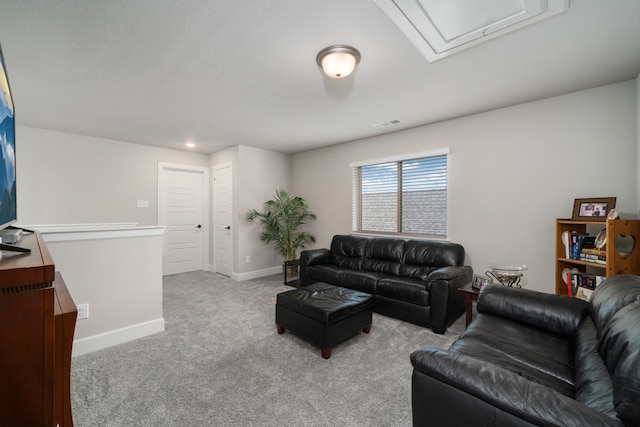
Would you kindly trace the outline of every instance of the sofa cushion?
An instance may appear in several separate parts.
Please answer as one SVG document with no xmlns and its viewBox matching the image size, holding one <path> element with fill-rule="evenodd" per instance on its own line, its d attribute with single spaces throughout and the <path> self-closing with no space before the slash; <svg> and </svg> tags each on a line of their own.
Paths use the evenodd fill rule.
<svg viewBox="0 0 640 427">
<path fill-rule="evenodd" d="M 574 350 L 572 338 L 564 338 L 558 335 L 517 322 L 489 314 L 480 313 L 455 343 L 451 346 L 450 350 L 459 353 L 502 367 L 530 380 L 553 389 L 560 393 L 573 398 L 574 394 Z"/>
<path fill-rule="evenodd" d="M 335 235 L 332 240 L 331 247 L 331 251 L 333 255 L 333 264 L 342 267 L 358 270 L 362 268 L 363 257 L 367 239 L 362 237 L 346 235 Z"/>
<path fill-rule="evenodd" d="M 464 264 L 465 252 L 464 247 L 458 244 L 444 241 L 418 240 L 412 239 L 405 242 L 405 250 L 404 263 L 408 264 L 432 266 L 436 268 L 448 266 L 460 266 Z"/>
<path fill-rule="evenodd" d="M 376 294 L 376 284 L 378 280 L 387 276 L 381 273 L 377 273 L 363 270 L 355 270 L 345 267 L 333 265 L 311 265 L 306 268 L 306 273 L 309 279 L 316 281 L 328 283 L 336 286 L 340 286 L 371 294 Z"/>
<path fill-rule="evenodd" d="M 359 271 L 353 270 L 342 272 L 338 277 L 338 281 L 337 282 L 338 286 L 344 286 L 356 290 L 372 294 L 376 294 L 377 290 L 377 281 L 386 276 L 381 273 L 377 273 L 363 270 Z"/>
<path fill-rule="evenodd" d="M 575 364 L 576 368 L 575 379 L 575 399 L 585 405 L 597 411 L 616 419 L 616 414 L 613 402 L 613 392 L 611 378 L 604 363 L 597 350 L 597 331 L 591 317 L 587 317 L 581 323 L 577 330 L 575 341 Z"/>
<path fill-rule="evenodd" d="M 419 305 L 426 306 L 430 305 L 430 293 L 427 289 L 425 281 L 419 278 L 403 277 L 392 277 L 379 280 L 376 286 L 376 292 L 378 295 Z"/>
<path fill-rule="evenodd" d="M 346 271 L 352 271 L 351 269 L 334 265 L 328 264 L 322 265 L 313 265 L 306 267 L 308 278 L 314 281 L 325 282 L 334 285 L 338 285 L 338 276 Z"/>
<path fill-rule="evenodd" d="M 628 425 L 640 425 L 640 282 L 640 277 L 628 275 L 619 275 L 608 279 L 595 289 L 590 302 L 590 307 L 598 332 L 598 352 L 605 362 L 613 384 L 613 400 L 619 420 Z"/>
<path fill-rule="evenodd" d="M 588 316 L 589 306 L 587 302 L 574 298 L 565 296 L 559 297 L 555 295 L 538 291 L 528 290 L 524 292 L 517 288 L 494 284 L 490 284 L 483 287 L 479 296 L 477 308 L 478 312 L 498 315 L 533 327 L 542 329 L 553 334 L 558 334 L 568 338 L 573 338 L 582 320 Z"/>
<path fill-rule="evenodd" d="M 640 277 L 631 275 L 617 275 L 606 280 L 607 286 L 599 286 L 594 292 L 590 301 L 589 310 L 598 330 L 600 331 L 608 327 L 608 323 L 615 314 L 622 308 L 630 304 L 640 302 Z"/>
<path fill-rule="evenodd" d="M 401 262 L 403 257 L 405 241 L 401 239 L 387 238 L 369 238 L 365 248 L 363 264 L 361 269 L 398 276 Z"/>
</svg>

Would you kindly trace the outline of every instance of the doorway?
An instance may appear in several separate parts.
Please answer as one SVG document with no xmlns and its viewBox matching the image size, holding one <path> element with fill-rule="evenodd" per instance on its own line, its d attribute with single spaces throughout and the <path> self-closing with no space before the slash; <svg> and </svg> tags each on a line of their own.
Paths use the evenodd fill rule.
<svg viewBox="0 0 640 427">
<path fill-rule="evenodd" d="M 173 164 L 159 162 L 158 167 L 158 225 L 165 225 L 165 234 L 163 246 L 163 275 L 168 275 L 200 270 L 208 270 L 208 217 L 209 169 L 195 166 Z"/>
<path fill-rule="evenodd" d="M 231 161 L 214 167 L 214 200 L 213 205 L 214 215 L 213 224 L 215 236 L 214 239 L 214 254 L 215 272 L 227 276 L 231 276 L 233 271 L 233 236 L 232 232 L 233 206 L 233 170 Z"/>
</svg>

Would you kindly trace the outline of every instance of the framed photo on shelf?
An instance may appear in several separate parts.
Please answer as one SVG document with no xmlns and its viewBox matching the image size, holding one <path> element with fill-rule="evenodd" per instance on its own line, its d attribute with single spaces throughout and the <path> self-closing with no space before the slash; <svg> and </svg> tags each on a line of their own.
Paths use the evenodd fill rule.
<svg viewBox="0 0 640 427">
<path fill-rule="evenodd" d="M 573 211 L 572 220 L 599 222 L 605 222 L 607 218 L 607 214 L 615 207 L 616 197 L 607 197 L 605 198 L 589 198 L 575 199 Z"/>
<path fill-rule="evenodd" d="M 475 274 L 473 278 L 472 284 L 472 288 L 477 290 L 481 290 L 486 284 L 490 284 L 493 283 L 493 280 L 485 276 Z"/>
</svg>

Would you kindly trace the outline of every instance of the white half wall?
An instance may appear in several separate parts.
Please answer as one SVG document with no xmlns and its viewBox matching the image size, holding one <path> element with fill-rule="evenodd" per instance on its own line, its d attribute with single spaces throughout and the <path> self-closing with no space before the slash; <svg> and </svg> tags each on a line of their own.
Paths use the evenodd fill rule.
<svg viewBox="0 0 640 427">
<path fill-rule="evenodd" d="M 478 273 L 485 273 L 489 262 L 507 261 L 526 264 L 529 268 L 525 276 L 529 288 L 552 293 L 555 289 L 554 237 L 556 217 L 571 217 L 574 198 L 615 196 L 622 217 L 635 218 L 638 211 L 638 141 L 636 102 L 637 92 L 634 80 L 384 135 L 294 155 L 292 159 L 292 188 L 295 193 L 307 199 L 318 218 L 309 229 L 318 239 L 315 247 L 327 247 L 333 235 L 351 232 L 351 171 L 348 165 L 352 162 L 450 147 L 448 185 L 448 234 L 451 241 L 461 243 L 467 251 L 467 263 Z"/>
<path fill-rule="evenodd" d="M 54 261 L 56 268 L 62 275 L 75 304 L 89 304 L 89 318 L 77 320 L 74 338 L 73 355 L 76 356 L 164 330 L 162 287 L 162 241 L 164 233 L 164 227 L 135 227 L 124 225 L 95 225 L 83 225 L 29 226 L 33 229 L 40 230 Z"/>
</svg>

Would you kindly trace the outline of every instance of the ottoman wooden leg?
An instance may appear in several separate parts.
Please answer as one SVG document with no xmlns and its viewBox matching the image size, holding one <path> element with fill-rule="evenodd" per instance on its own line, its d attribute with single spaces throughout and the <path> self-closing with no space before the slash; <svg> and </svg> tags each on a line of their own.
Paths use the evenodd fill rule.
<svg viewBox="0 0 640 427">
<path fill-rule="evenodd" d="M 369 326 L 366 326 L 363 330 L 364 333 L 369 334 L 371 329 L 371 325 L 367 325 Z"/>
<path fill-rule="evenodd" d="M 321 354 L 323 359 L 329 359 L 331 355 L 331 348 L 323 347 L 321 349 Z"/>
<path fill-rule="evenodd" d="M 285 328 L 279 325 L 277 325 L 277 333 L 280 334 L 284 334 L 285 332 Z"/>
</svg>

